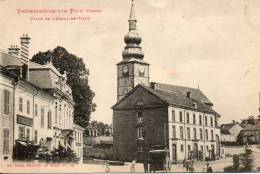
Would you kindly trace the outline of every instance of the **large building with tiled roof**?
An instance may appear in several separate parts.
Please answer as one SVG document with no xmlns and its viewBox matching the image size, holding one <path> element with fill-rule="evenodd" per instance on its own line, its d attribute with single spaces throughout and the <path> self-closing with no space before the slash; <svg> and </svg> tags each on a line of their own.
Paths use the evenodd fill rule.
<svg viewBox="0 0 260 174">
<path fill-rule="evenodd" d="M 131 161 L 135 159 L 139 161 L 145 160 L 149 151 L 154 147 L 164 146 L 169 152 L 170 159 L 174 162 L 181 161 L 185 159 L 193 159 L 197 160 L 210 159 L 215 159 L 220 157 L 220 137 L 219 120 L 220 116 L 217 112 L 213 110 L 213 104 L 203 92 L 199 89 L 159 83 L 154 82 L 150 83 L 149 74 L 149 64 L 143 60 L 144 54 L 140 46 L 141 40 L 141 36 L 137 33 L 136 26 L 137 21 L 134 14 L 134 5 L 132 4 L 129 21 L 129 32 L 124 38 L 126 45 L 123 52 L 123 60 L 117 66 L 118 75 L 117 82 L 117 96 L 118 100 L 116 104 L 112 107 L 113 111 L 113 137 L 114 135 L 113 150 L 116 159 L 126 161 Z"/>
<path fill-rule="evenodd" d="M 74 104 L 71 87 L 68 85 L 66 71 L 62 75 L 50 62 L 44 65 L 29 61 L 29 39 L 28 35 L 23 35 L 21 38 L 21 47 L 11 46 L 8 53 L 1 51 L 0 54 L 0 94 L 2 97 L 4 105 L 3 110 L 0 109 L 1 114 L 0 131 L 4 133 L 5 136 L 0 136 L 0 154 L 1 160 L 6 159 L 11 159 L 12 156 L 21 157 L 22 149 L 29 146 L 37 146 L 49 152 L 61 146 L 67 149 L 69 148 L 74 151 L 77 158 L 82 162 L 83 160 L 83 128 L 74 124 Z"/>
<path fill-rule="evenodd" d="M 238 140 L 238 136 L 240 132 L 243 128 L 238 122 L 234 121 L 232 123 L 222 124 L 220 127 L 221 134 L 220 139 L 221 139 L 221 143 L 225 145 L 237 145 L 235 144 L 239 143 Z"/>
</svg>

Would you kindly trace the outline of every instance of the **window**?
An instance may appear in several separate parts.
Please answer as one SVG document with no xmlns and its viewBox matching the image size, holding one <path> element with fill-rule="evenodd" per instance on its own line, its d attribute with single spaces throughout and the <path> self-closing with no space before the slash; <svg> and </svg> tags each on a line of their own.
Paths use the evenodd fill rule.
<svg viewBox="0 0 260 174">
<path fill-rule="evenodd" d="M 139 123 L 143 123 L 143 112 L 137 112 L 137 122 Z"/>
<path fill-rule="evenodd" d="M 207 124 L 208 120 L 207 121 L 207 116 L 205 116 L 205 126 L 209 125 Z"/>
<path fill-rule="evenodd" d="M 196 141 L 197 138 L 197 135 L 196 128 L 193 128 L 193 137 Z"/>
<path fill-rule="evenodd" d="M 137 133 L 138 139 L 143 139 L 144 137 L 144 128 L 142 127 L 138 127 Z"/>
<path fill-rule="evenodd" d="M 4 132 L 3 146 L 3 152 L 4 154 L 8 154 L 9 152 L 9 138 L 10 140 L 9 129 L 8 128 L 4 128 L 3 131 L 4 131 L 3 134 Z"/>
<path fill-rule="evenodd" d="M 51 129 L 52 127 L 52 116 L 51 111 L 48 111 L 48 128 Z"/>
<path fill-rule="evenodd" d="M 208 140 L 208 131 L 209 130 L 205 129 L 205 139 Z"/>
<path fill-rule="evenodd" d="M 143 152 L 143 145 L 142 144 L 138 144 L 138 152 Z"/>
<path fill-rule="evenodd" d="M 203 116 L 199 115 L 199 125 L 202 125 L 202 117 Z"/>
<path fill-rule="evenodd" d="M 39 105 L 35 104 L 35 115 L 37 118 L 38 114 L 38 106 Z"/>
<path fill-rule="evenodd" d="M 172 138 L 176 138 L 176 127 L 174 126 L 172 126 Z"/>
<path fill-rule="evenodd" d="M 175 122 L 175 110 L 172 110 L 172 121 Z"/>
<path fill-rule="evenodd" d="M 23 110 L 23 98 L 20 97 L 19 100 L 19 111 L 22 112 Z"/>
<path fill-rule="evenodd" d="M 124 95 L 128 93 L 128 90 L 127 89 L 123 89 L 123 93 Z"/>
<path fill-rule="evenodd" d="M 186 116 L 187 123 L 189 123 L 190 122 L 189 117 L 189 113 L 187 113 Z"/>
<path fill-rule="evenodd" d="M 30 114 L 30 102 L 31 101 L 27 100 L 27 114 Z"/>
<path fill-rule="evenodd" d="M 200 138 L 202 141 L 203 137 L 203 133 L 201 128 L 200 130 Z"/>
<path fill-rule="evenodd" d="M 213 127 L 213 117 L 210 117 L 211 126 Z"/>
<path fill-rule="evenodd" d="M 10 92 L 8 90 L 4 90 L 4 114 L 9 115 L 10 111 Z"/>
<path fill-rule="evenodd" d="M 34 135 L 34 137 L 35 135 L 34 140 L 37 145 L 38 139 L 38 131 L 36 129 Z"/>
<path fill-rule="evenodd" d="M 179 114 L 179 121 L 182 122 L 183 122 L 182 113 L 182 111 L 180 111 Z"/>
<path fill-rule="evenodd" d="M 41 126 L 43 129 L 44 125 L 44 109 L 45 108 L 41 107 Z"/>
<path fill-rule="evenodd" d="M 193 114 L 193 123 L 195 126 L 196 122 L 196 116 L 197 115 Z"/>
<path fill-rule="evenodd" d="M 183 139 L 183 128 L 184 127 L 180 126 L 180 139 Z"/>
<path fill-rule="evenodd" d="M 24 140 L 25 138 L 25 127 L 23 126 L 19 126 L 19 138 L 20 140 Z"/>
<path fill-rule="evenodd" d="M 192 150 L 191 149 L 191 146 L 189 144 L 188 146 L 188 151 Z"/>
<path fill-rule="evenodd" d="M 203 153 L 203 145 L 201 145 L 201 150 Z"/>
<path fill-rule="evenodd" d="M 214 134 L 212 129 L 211 132 L 211 140 L 214 140 Z"/>
<path fill-rule="evenodd" d="M 185 151 L 184 150 L 184 148 L 182 144 L 181 143 L 180 148 L 181 152 Z"/>
<path fill-rule="evenodd" d="M 190 129 L 191 128 L 187 127 L 187 139 L 190 140 Z"/>
<path fill-rule="evenodd" d="M 207 144 L 206 149 L 208 152 L 209 150 L 209 148 Z"/>
<path fill-rule="evenodd" d="M 30 129 L 28 127 L 26 130 L 26 140 L 29 141 L 30 139 Z"/>
</svg>

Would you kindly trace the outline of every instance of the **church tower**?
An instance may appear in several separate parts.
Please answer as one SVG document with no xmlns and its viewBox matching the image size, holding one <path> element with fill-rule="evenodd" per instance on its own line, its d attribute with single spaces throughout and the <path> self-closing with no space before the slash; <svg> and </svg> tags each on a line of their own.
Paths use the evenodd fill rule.
<svg viewBox="0 0 260 174">
<path fill-rule="evenodd" d="M 137 21 L 135 15 L 134 5 L 133 0 L 132 1 L 131 9 L 130 13 L 130 17 L 128 21 L 129 25 L 129 31 L 125 36 L 123 41 L 127 44 L 126 45 L 122 53 L 123 60 L 117 64 L 117 101 L 118 101 L 122 98 L 132 89 L 137 85 L 140 84 L 147 86 L 149 85 L 149 64 L 147 63 L 143 60 L 144 56 L 143 50 L 142 49 L 140 45 L 142 40 L 142 39 L 138 32 L 137 31 L 136 25 Z"/>
</svg>

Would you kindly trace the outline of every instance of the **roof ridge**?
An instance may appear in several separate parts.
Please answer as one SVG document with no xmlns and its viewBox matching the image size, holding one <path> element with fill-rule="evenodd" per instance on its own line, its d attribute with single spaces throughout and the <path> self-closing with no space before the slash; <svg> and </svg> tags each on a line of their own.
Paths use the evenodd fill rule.
<svg viewBox="0 0 260 174">
<path fill-rule="evenodd" d="M 158 84 L 170 86 L 179 87 L 191 89 L 202 91 L 198 88 L 190 87 L 189 87 L 181 85 L 176 85 L 163 83 L 158 82 L 160 83 L 154 82 Z"/>
</svg>

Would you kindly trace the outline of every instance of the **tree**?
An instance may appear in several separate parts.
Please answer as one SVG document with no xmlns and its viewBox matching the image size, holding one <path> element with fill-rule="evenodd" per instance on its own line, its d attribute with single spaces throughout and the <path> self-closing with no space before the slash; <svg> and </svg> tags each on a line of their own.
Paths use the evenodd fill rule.
<svg viewBox="0 0 260 174">
<path fill-rule="evenodd" d="M 242 155 L 241 159 L 241 163 L 243 167 L 241 172 L 251 172 L 253 168 L 253 161 L 254 163 L 253 159 L 252 150 L 247 148 L 245 148 L 245 153 L 243 154 Z"/>
<path fill-rule="evenodd" d="M 71 86 L 73 98 L 75 103 L 74 110 L 74 122 L 84 127 L 88 125 L 90 118 L 90 114 L 95 111 L 96 104 L 92 102 L 93 98 L 95 94 L 89 87 L 88 82 L 89 71 L 84 64 L 83 59 L 76 56 L 70 53 L 63 47 L 57 46 L 53 51 L 40 52 L 32 57 L 31 61 L 41 64 L 45 64 L 52 59 L 52 63 L 58 70 L 62 75 L 66 70 L 67 74 L 67 83 Z"/>
</svg>

